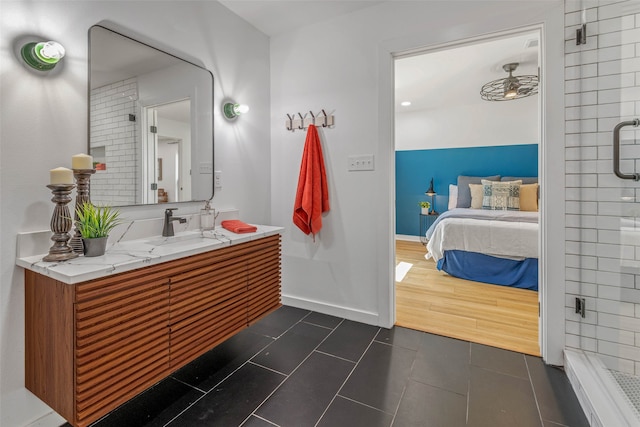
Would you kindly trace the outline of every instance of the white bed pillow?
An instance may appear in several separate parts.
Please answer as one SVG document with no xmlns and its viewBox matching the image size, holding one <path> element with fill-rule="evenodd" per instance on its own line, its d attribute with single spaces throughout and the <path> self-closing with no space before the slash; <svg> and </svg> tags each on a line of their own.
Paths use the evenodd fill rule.
<svg viewBox="0 0 640 427">
<path fill-rule="evenodd" d="M 458 189 L 457 185 L 451 184 L 449 186 L 449 194 L 448 211 L 457 207 Z"/>
</svg>

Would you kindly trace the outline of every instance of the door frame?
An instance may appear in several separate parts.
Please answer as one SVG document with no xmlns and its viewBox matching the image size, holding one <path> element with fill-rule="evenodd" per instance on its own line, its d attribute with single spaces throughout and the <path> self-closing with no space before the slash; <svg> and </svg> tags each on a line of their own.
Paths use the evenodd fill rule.
<svg viewBox="0 0 640 427">
<path fill-rule="evenodd" d="M 379 115 L 380 151 L 386 154 L 388 162 L 382 164 L 378 188 L 385 189 L 389 201 L 387 215 L 379 215 L 379 230 L 388 230 L 380 237 L 387 239 L 385 247 L 378 252 L 378 278 L 379 324 L 390 329 L 395 322 L 395 285 L 393 272 L 395 264 L 395 157 L 394 126 L 394 62 L 396 56 L 475 41 L 487 38 L 535 30 L 540 31 L 540 89 L 539 93 L 540 117 L 539 167 L 540 185 L 540 230 L 539 234 L 540 256 L 539 272 L 540 276 L 540 340 L 541 354 L 546 363 L 554 365 L 563 365 L 565 315 L 564 310 L 565 290 L 564 211 L 564 43 L 549 43 L 548 40 L 564 39 L 564 28 L 563 15 L 551 13 L 542 23 L 465 37 L 461 37 L 440 43 L 425 42 L 426 36 L 418 36 L 382 43 L 379 47 Z"/>
</svg>

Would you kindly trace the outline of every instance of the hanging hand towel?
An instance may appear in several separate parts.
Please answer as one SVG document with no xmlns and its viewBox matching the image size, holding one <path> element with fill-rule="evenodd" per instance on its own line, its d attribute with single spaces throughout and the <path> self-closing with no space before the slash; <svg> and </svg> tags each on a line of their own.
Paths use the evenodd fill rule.
<svg viewBox="0 0 640 427">
<path fill-rule="evenodd" d="M 314 237 L 320 230 L 322 226 L 322 213 L 329 211 L 329 203 L 327 182 L 320 139 L 315 125 L 310 125 L 307 133 L 301 165 L 297 190 L 294 204 L 293 221 L 296 226 L 307 235 L 311 233 Z"/>
<path fill-rule="evenodd" d="M 239 220 L 226 220 L 221 222 L 221 226 L 226 229 L 235 233 L 248 233 L 257 231 L 257 227 L 243 222 Z"/>
</svg>

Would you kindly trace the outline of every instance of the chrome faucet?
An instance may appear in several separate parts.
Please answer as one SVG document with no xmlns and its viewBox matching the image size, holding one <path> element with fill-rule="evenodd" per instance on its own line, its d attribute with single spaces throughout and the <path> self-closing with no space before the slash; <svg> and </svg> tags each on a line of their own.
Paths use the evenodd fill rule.
<svg viewBox="0 0 640 427">
<path fill-rule="evenodd" d="M 164 215 L 164 223 L 162 235 L 165 237 L 174 236 L 174 232 L 173 221 L 179 221 L 179 223 L 186 223 L 186 218 L 180 217 L 173 217 L 173 211 L 178 209 L 176 208 L 166 208 Z"/>
</svg>

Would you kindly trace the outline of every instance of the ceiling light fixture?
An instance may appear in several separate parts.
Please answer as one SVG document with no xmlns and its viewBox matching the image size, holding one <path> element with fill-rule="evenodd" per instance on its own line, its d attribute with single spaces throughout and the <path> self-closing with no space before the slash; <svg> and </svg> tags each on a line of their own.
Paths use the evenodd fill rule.
<svg viewBox="0 0 640 427">
<path fill-rule="evenodd" d="M 411 105 L 411 102 L 409 101 L 403 101 L 402 103 L 401 101 L 401 106 L 406 107 Z"/>
<path fill-rule="evenodd" d="M 492 101 L 503 101 L 523 98 L 538 93 L 538 76 L 530 75 L 526 75 L 514 77 L 512 73 L 518 67 L 519 63 L 509 63 L 502 66 L 504 71 L 509 73 L 508 77 L 492 81 L 482 86 L 480 93 L 483 100 Z"/>
<path fill-rule="evenodd" d="M 21 49 L 21 55 L 24 61 L 31 67 L 37 70 L 46 71 L 53 69 L 57 64 L 65 55 L 65 49 L 61 44 L 54 41 L 48 41 L 46 42 L 33 42 L 25 44 Z"/>
<path fill-rule="evenodd" d="M 228 102 L 223 105 L 223 113 L 227 119 L 235 119 L 238 115 L 247 113 L 249 111 L 249 107 L 247 105 Z"/>
</svg>

